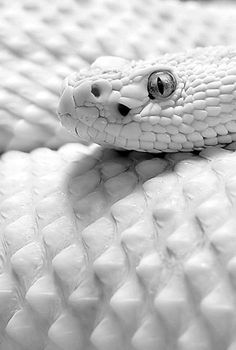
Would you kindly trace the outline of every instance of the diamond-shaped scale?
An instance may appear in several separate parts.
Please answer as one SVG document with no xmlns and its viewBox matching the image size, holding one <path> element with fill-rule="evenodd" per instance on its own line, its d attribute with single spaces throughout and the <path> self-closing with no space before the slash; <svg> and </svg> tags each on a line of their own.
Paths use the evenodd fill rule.
<svg viewBox="0 0 236 350">
<path fill-rule="evenodd" d="M 30 350 L 30 349 L 41 350 L 45 343 L 45 338 L 46 334 L 45 334 L 43 329 L 43 325 L 35 321 L 31 314 L 30 310 L 25 309 L 21 309 L 16 312 L 7 325 L 6 330 L 7 335 L 14 340 L 17 344 L 21 345 L 23 349 Z"/>
<path fill-rule="evenodd" d="M 167 335 L 170 341 L 174 338 L 184 330 L 192 317 L 192 307 L 188 299 L 186 287 L 184 281 L 181 277 L 177 275 L 172 277 L 169 282 L 156 296 L 154 302 L 155 308 L 158 314 L 163 321 L 167 330 Z"/>
<path fill-rule="evenodd" d="M 11 260 L 12 267 L 22 285 L 28 290 L 28 289 L 35 279 L 39 277 L 42 273 L 44 267 L 45 257 L 45 253 L 43 250 L 41 245 L 37 242 L 33 242 L 26 245 L 17 251 L 12 255 Z"/>
<path fill-rule="evenodd" d="M 77 318 L 69 313 L 65 312 L 59 316 L 57 320 L 53 323 L 48 332 L 49 339 L 54 343 L 61 349 L 76 350 L 83 350 L 84 344 L 83 335 Z"/>
<path fill-rule="evenodd" d="M 151 315 L 145 318 L 144 319 L 141 325 L 137 330 L 133 336 L 132 339 L 132 344 L 136 350 L 149 350 L 164 349 L 166 344 L 165 339 L 165 331 L 162 325 L 160 320 L 155 315 Z"/>
<path fill-rule="evenodd" d="M 140 261 L 136 269 L 137 274 L 140 278 L 146 287 L 148 292 L 152 294 L 155 293 L 156 288 L 157 288 L 161 278 L 163 267 L 163 262 L 161 256 L 154 250 L 144 256 Z"/>
<path fill-rule="evenodd" d="M 113 221 L 109 218 L 105 217 L 102 217 L 97 220 L 86 227 L 82 232 L 82 237 L 84 241 L 84 242 L 89 249 L 90 254 L 92 259 L 93 258 L 99 255 L 105 250 L 106 250 L 111 243 L 114 238 L 115 229 Z"/>
<path fill-rule="evenodd" d="M 203 320 L 195 318 L 197 319 L 195 320 L 189 324 L 189 326 L 183 334 L 179 337 L 178 342 L 178 350 L 209 350 L 212 348 L 211 345 L 211 340 L 208 334 L 208 332 Z"/>
<path fill-rule="evenodd" d="M 146 251 L 150 251 L 153 247 L 155 238 L 155 228 L 149 216 L 144 216 L 131 226 L 125 230 L 121 234 L 121 240 L 125 245 L 131 256 L 134 256 L 134 258 L 139 259 Z"/>
<path fill-rule="evenodd" d="M 126 274 L 128 269 L 127 262 L 124 251 L 122 249 L 117 243 L 111 246 L 102 254 L 94 261 L 93 266 L 94 271 L 103 284 L 107 287 L 115 288 L 124 278 Z"/>
<path fill-rule="evenodd" d="M 95 345 L 96 349 L 101 350 L 108 350 L 112 349 L 116 350 L 120 350 L 124 349 L 125 340 L 123 337 L 118 320 L 112 315 L 107 315 L 101 320 L 94 330 L 91 336 L 91 342 Z"/>
<path fill-rule="evenodd" d="M 192 293 L 194 299 L 200 300 L 212 290 L 219 281 L 219 270 L 217 267 L 217 261 L 212 250 L 206 247 L 197 250 L 194 254 L 185 261 L 184 266 L 184 271 L 186 275 L 187 281 L 189 283 Z"/>
<path fill-rule="evenodd" d="M 97 281 L 95 276 L 88 271 L 86 271 L 81 278 L 81 282 L 77 288 L 73 292 L 69 297 L 68 302 L 69 306 L 72 307 L 74 314 L 76 314 L 80 320 L 83 327 L 83 331 L 90 334 L 94 327 L 100 310 L 103 308 L 102 296 L 102 292 Z"/>
<path fill-rule="evenodd" d="M 15 313 L 20 307 L 20 294 L 17 286 L 14 280 L 10 275 L 6 273 L 2 273 L 1 275 L 0 273 L 0 316 L 1 314 L 0 323 L 0 332 L 4 329 L 7 323 Z"/>
<path fill-rule="evenodd" d="M 223 349 L 228 343 L 233 332 L 234 335 L 235 320 L 235 311 L 234 298 L 230 286 L 224 283 L 219 283 L 202 301 L 200 307 L 202 313 L 207 321 L 210 329 L 214 336 L 215 341 L 221 343 Z"/>
<path fill-rule="evenodd" d="M 143 306 L 143 291 L 141 286 L 135 276 L 128 276 L 127 280 L 124 283 L 113 295 L 110 301 L 110 304 L 112 308 L 118 316 L 122 323 L 127 327 L 127 331 L 134 329 L 137 322 L 142 312 Z"/>
<path fill-rule="evenodd" d="M 73 291 L 75 287 L 77 287 L 79 283 L 80 279 L 81 272 L 86 268 L 85 263 L 84 254 L 80 245 L 72 244 L 63 250 L 52 259 L 52 265 L 56 273 L 60 279 L 64 290 Z"/>
<path fill-rule="evenodd" d="M 47 320 L 53 319 L 59 312 L 61 305 L 60 298 L 56 289 L 55 282 L 52 277 L 48 275 L 49 276 L 44 276 L 35 281 L 35 283 L 31 286 L 27 292 L 25 297 L 28 302 L 35 311 L 43 318 Z"/>
</svg>

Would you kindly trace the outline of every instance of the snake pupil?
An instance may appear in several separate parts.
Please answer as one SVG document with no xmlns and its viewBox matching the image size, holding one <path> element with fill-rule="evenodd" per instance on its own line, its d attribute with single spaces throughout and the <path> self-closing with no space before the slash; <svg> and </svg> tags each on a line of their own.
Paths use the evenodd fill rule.
<svg viewBox="0 0 236 350">
<path fill-rule="evenodd" d="M 164 92 L 164 85 L 160 77 L 158 77 L 157 81 L 157 85 L 160 93 L 162 96 Z"/>
<path fill-rule="evenodd" d="M 118 105 L 118 109 L 119 113 L 123 116 L 127 116 L 130 111 L 130 108 L 124 105 L 119 103 Z"/>
</svg>

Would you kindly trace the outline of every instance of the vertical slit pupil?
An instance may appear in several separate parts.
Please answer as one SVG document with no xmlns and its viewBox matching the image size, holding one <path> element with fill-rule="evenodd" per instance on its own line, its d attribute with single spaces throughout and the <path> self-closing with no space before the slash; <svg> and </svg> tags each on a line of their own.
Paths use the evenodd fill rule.
<svg viewBox="0 0 236 350">
<path fill-rule="evenodd" d="M 160 77 L 158 77 L 157 81 L 157 85 L 160 93 L 163 95 L 164 91 L 164 85 Z"/>
<path fill-rule="evenodd" d="M 91 93 L 96 97 L 99 97 L 100 95 L 100 90 L 98 86 L 96 85 L 92 85 L 91 89 Z"/>
</svg>

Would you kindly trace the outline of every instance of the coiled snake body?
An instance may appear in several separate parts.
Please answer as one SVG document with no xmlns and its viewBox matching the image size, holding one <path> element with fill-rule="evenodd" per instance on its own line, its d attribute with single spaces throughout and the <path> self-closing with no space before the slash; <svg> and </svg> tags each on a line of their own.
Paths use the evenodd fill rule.
<svg viewBox="0 0 236 350">
<path fill-rule="evenodd" d="M 0 50 L 0 149 L 2 153 L 0 161 L 0 350 L 234 350 L 236 346 L 236 235 L 236 158 L 234 152 L 220 148 L 235 141 L 236 61 L 235 57 L 236 9 L 233 3 L 161 1 L 139 0 L 116 2 L 109 0 L 72 1 L 37 2 L 23 0 L 12 3 L 1 1 Z M 78 136 L 87 142 L 95 141 L 110 148 L 78 143 Z M 76 137 L 60 125 L 56 115 L 57 109 L 62 122 Z M 114 151 L 113 147 L 129 149 L 128 153 Z M 58 107 L 60 84 L 68 75 L 61 90 L 61 99 Z M 199 150 L 199 155 L 188 151 Z"/>
</svg>

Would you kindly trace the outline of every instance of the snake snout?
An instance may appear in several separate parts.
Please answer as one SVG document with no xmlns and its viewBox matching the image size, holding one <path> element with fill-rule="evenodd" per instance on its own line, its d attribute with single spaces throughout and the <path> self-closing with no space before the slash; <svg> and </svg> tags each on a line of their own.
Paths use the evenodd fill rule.
<svg viewBox="0 0 236 350">
<path fill-rule="evenodd" d="M 92 126 L 94 122 L 99 116 L 99 110 L 96 103 L 97 99 L 100 95 L 101 91 L 98 85 L 94 85 L 87 81 L 86 82 L 82 82 L 79 86 L 75 87 L 68 85 L 65 88 L 61 96 L 58 108 L 58 116 L 64 126 L 68 127 L 68 125 L 77 121 L 81 121 L 88 126 Z"/>
</svg>

